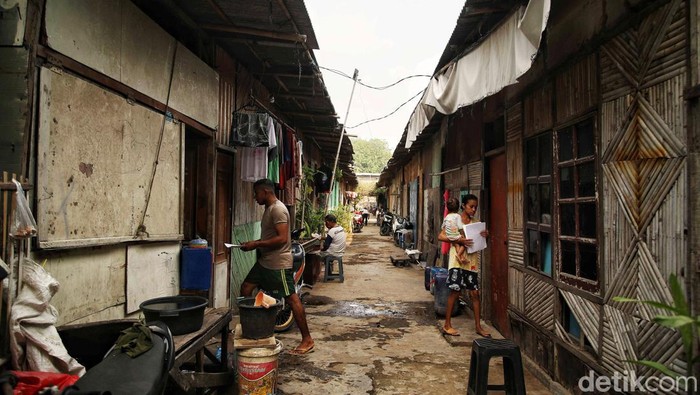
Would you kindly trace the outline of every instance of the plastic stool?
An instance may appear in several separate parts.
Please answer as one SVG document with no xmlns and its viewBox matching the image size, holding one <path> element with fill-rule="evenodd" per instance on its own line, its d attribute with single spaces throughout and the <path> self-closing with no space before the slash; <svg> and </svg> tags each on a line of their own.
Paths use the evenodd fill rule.
<svg viewBox="0 0 700 395">
<path fill-rule="evenodd" d="M 338 279 L 342 282 L 344 282 L 344 277 L 342 257 L 330 256 L 330 255 L 325 257 L 325 264 L 324 283 L 332 279 Z M 332 273 L 333 266 L 333 262 L 335 259 L 338 263 L 338 273 Z"/>
<path fill-rule="evenodd" d="M 488 390 L 499 390 L 504 391 L 508 394 L 526 395 L 526 391 L 524 379 L 524 375 L 521 356 L 519 348 L 515 343 L 507 339 L 475 339 L 473 342 L 469 372 L 468 395 L 486 395 Z M 505 383 L 502 385 L 488 385 L 488 378 L 489 362 L 492 357 L 503 357 L 503 374 Z"/>
</svg>

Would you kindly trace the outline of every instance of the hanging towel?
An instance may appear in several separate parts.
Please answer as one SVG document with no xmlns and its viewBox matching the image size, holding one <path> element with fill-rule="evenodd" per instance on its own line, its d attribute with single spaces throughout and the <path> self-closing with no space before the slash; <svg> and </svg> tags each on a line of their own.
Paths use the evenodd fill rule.
<svg viewBox="0 0 700 395">
<path fill-rule="evenodd" d="M 269 128 L 269 135 L 270 137 L 269 142 L 270 142 L 268 154 L 268 165 L 267 178 L 277 184 L 279 183 L 279 159 L 278 151 L 279 149 L 277 141 L 277 130 L 281 128 L 278 122 L 274 122 L 270 117 Z"/>
</svg>

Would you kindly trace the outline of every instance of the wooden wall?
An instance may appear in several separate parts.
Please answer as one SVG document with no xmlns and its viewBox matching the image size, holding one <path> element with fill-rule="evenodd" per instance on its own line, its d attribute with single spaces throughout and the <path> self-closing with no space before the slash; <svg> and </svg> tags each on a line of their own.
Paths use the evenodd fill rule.
<svg viewBox="0 0 700 395">
<path fill-rule="evenodd" d="M 604 232 L 611 237 L 606 241 L 605 272 L 605 300 L 602 363 L 607 369 L 614 370 L 626 365 L 625 359 L 652 359 L 681 372 L 679 337 L 652 323 L 652 317 L 663 312 L 645 305 L 623 306 L 610 301 L 616 295 L 665 302 L 672 301 L 667 281 L 670 274 L 683 275 L 687 265 L 687 182 L 685 109 L 682 94 L 686 81 L 686 51 L 688 46 L 686 4 L 682 1 L 671 1 L 643 20 L 641 24 L 613 38 L 600 49 L 601 80 L 610 81 L 610 85 L 601 85 L 603 101 L 601 115 L 601 153 L 603 164 L 602 184 L 608 186 L 603 191 L 604 213 L 612 219 L 604 222 Z M 647 367 L 635 367 L 640 374 L 651 374 Z M 638 341 L 645 338 L 658 339 L 652 343 Z"/>
</svg>

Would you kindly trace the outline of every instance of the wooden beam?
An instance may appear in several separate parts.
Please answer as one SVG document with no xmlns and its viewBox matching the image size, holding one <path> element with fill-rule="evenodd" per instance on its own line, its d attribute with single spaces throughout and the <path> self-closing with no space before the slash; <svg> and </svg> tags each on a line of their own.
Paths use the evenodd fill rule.
<svg viewBox="0 0 700 395">
<path fill-rule="evenodd" d="M 275 95 L 276 97 L 292 99 L 297 98 L 329 98 L 329 96 L 327 95 L 316 95 L 308 93 L 298 93 L 290 92 L 289 89 L 278 80 L 288 93 L 280 94 Z"/>
<path fill-rule="evenodd" d="M 304 74 L 284 73 L 276 73 L 275 75 L 279 77 L 294 78 L 316 78 L 320 76 L 322 75 L 320 73 L 308 74 Z M 257 74 L 260 75 L 265 75 L 263 74 Z"/>
<path fill-rule="evenodd" d="M 285 115 L 294 116 L 312 117 L 316 116 L 325 117 L 331 117 L 338 118 L 337 114 L 333 113 L 325 113 L 303 112 L 293 112 L 283 111 Z"/>
<path fill-rule="evenodd" d="M 201 28 L 207 31 L 223 32 L 241 34 L 257 37 L 271 38 L 285 41 L 305 43 L 308 36 L 296 33 L 286 33 L 243 27 L 239 27 L 231 25 L 205 24 L 201 24 Z"/>
<path fill-rule="evenodd" d="M 230 43 L 234 43 L 245 44 L 251 43 L 258 46 L 276 47 L 287 48 L 297 48 L 299 44 L 295 42 L 279 41 L 262 40 L 255 38 L 235 37 L 235 38 L 230 35 L 218 33 L 218 34 L 209 32 L 209 35 L 214 38 L 223 41 Z"/>
<path fill-rule="evenodd" d="M 208 0 L 208 2 L 210 6 L 219 16 L 222 20 L 223 21 L 229 25 L 233 25 L 233 23 L 223 10 L 216 2 L 215 0 Z"/>
</svg>

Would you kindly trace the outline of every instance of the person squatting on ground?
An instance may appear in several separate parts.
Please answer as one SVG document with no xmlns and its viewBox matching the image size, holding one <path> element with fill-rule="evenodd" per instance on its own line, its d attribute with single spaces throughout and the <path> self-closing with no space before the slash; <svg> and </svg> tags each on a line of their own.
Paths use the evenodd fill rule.
<svg viewBox="0 0 700 395">
<path fill-rule="evenodd" d="M 343 257 L 346 246 L 346 234 L 344 228 L 337 224 L 337 218 L 332 214 L 327 214 L 324 219 L 325 221 L 325 225 L 328 229 L 326 237 L 320 251 L 319 256 L 324 260 L 326 256 Z"/>
<path fill-rule="evenodd" d="M 257 203 L 266 207 L 261 220 L 261 239 L 242 243 L 241 250 L 246 251 L 257 250 L 257 260 L 241 286 L 241 296 L 251 296 L 255 288 L 260 288 L 277 299 L 284 298 L 291 308 L 297 325 L 302 335 L 301 343 L 294 349 L 287 352 L 299 355 L 312 351 L 314 347 L 314 342 L 310 334 L 303 305 L 295 289 L 292 265 L 290 225 L 290 215 L 285 205 L 276 198 L 274 183 L 268 179 L 260 179 L 254 183 L 254 197 Z"/>
<path fill-rule="evenodd" d="M 464 237 L 462 226 L 461 215 L 459 214 L 460 204 L 459 200 L 453 197 L 449 198 L 446 205 L 449 213 L 443 220 L 442 227 L 445 231 L 446 236 L 450 241 L 455 249 L 456 258 L 460 264 L 460 266 L 466 267 L 468 263 L 466 254 L 467 248 L 460 244 L 455 242 Z"/>
<path fill-rule="evenodd" d="M 475 325 L 475 330 L 478 335 L 489 338 L 492 336 L 482 328 L 480 316 L 480 295 L 478 287 L 478 253 L 465 253 L 466 264 L 462 264 L 457 258 L 457 254 L 455 244 L 460 244 L 463 246 L 469 246 L 473 245 L 473 240 L 460 237 L 457 241 L 453 241 L 448 238 L 443 226 L 443 228 L 438 236 L 438 240 L 450 243 L 447 285 L 450 291 L 447 301 L 445 323 L 443 327 L 443 332 L 448 335 L 459 336 L 459 332 L 451 326 L 451 318 L 454 305 L 458 301 L 460 293 L 464 289 L 469 291 L 474 313 Z M 461 220 L 462 224 L 466 224 L 478 222 L 474 218 L 478 205 L 478 199 L 475 195 L 469 194 L 462 198 L 462 207 Z M 488 237 L 488 230 L 481 231 L 481 236 Z"/>
</svg>

